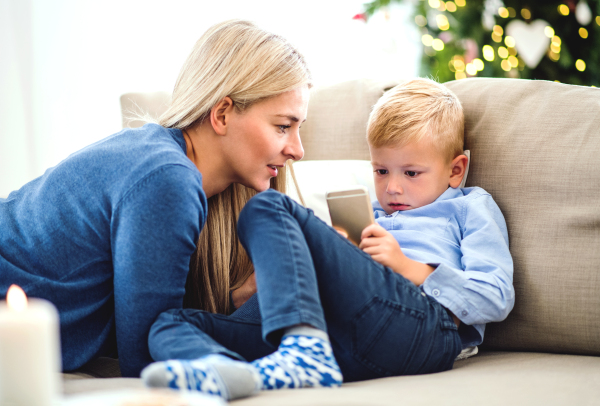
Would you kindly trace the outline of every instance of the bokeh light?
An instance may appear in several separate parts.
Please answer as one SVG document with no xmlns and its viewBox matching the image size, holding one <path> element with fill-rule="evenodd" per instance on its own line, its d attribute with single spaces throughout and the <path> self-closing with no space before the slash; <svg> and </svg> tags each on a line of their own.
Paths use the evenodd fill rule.
<svg viewBox="0 0 600 406">
<path fill-rule="evenodd" d="M 558 10 L 561 15 L 565 16 L 569 15 L 570 11 L 568 6 L 564 4 L 562 4 L 558 6 Z"/>
<path fill-rule="evenodd" d="M 495 57 L 495 52 L 493 48 L 489 45 L 485 45 L 482 50 L 483 55 L 484 59 L 491 62 L 492 61 L 494 61 Z"/>
</svg>

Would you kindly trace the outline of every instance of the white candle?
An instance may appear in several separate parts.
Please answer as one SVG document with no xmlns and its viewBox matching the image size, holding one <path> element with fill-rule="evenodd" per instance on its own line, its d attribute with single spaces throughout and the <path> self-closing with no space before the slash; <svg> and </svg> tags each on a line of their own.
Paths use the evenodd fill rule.
<svg viewBox="0 0 600 406">
<path fill-rule="evenodd" d="M 12 285 L 7 294 L 7 302 L 0 302 L 0 406 L 53 406 L 58 399 L 61 382 L 59 373 L 61 369 L 60 344 L 59 337 L 59 319 L 57 310 L 50 302 L 39 299 L 27 299 L 24 292 L 17 285 Z"/>
</svg>

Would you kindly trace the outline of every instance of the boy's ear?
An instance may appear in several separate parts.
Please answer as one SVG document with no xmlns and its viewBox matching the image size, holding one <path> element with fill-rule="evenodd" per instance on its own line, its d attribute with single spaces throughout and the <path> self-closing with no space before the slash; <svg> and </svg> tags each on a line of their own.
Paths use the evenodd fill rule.
<svg viewBox="0 0 600 406">
<path fill-rule="evenodd" d="M 453 188 L 459 187 L 465 174 L 468 162 L 468 159 L 466 155 L 460 155 L 452 160 L 451 165 L 451 173 L 449 182 L 449 186 Z"/>
<path fill-rule="evenodd" d="M 226 96 L 221 100 L 211 109 L 209 118 L 213 129 L 218 135 L 225 135 L 227 131 L 227 125 L 229 121 L 230 116 L 233 111 L 234 105 L 233 101 L 230 97 Z"/>
</svg>

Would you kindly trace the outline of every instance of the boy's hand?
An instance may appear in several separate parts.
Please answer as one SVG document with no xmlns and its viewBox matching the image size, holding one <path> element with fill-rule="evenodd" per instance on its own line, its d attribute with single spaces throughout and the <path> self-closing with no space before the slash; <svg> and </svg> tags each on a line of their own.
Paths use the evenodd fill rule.
<svg viewBox="0 0 600 406">
<path fill-rule="evenodd" d="M 359 248 L 371 256 L 377 262 L 385 266 L 390 268 L 395 272 L 400 274 L 413 283 L 418 286 L 422 285 L 427 277 L 434 271 L 433 267 L 429 265 L 415 261 L 405 256 L 398 242 L 389 232 L 379 225 L 375 223 L 365 228 L 361 235 L 361 241 Z"/>
<path fill-rule="evenodd" d="M 405 257 L 396 239 L 386 230 L 378 224 L 375 223 L 368 226 L 362 231 L 361 238 L 361 242 L 359 248 L 368 254 L 377 262 L 394 270 L 398 267 L 400 267 L 403 257 Z"/>
</svg>

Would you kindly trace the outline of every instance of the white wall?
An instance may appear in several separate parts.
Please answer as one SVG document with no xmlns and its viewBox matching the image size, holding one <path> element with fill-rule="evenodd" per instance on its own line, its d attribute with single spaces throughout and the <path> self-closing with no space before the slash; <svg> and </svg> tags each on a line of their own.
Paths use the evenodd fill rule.
<svg viewBox="0 0 600 406">
<path fill-rule="evenodd" d="M 282 35 L 295 44 L 306 57 L 317 86 L 361 77 L 396 79 L 416 76 L 420 57 L 419 36 L 411 21 L 411 5 L 395 6 L 387 15 L 377 14 L 366 24 L 351 18 L 361 10 L 363 0 L 230 0 L 226 1 L 184 0 L 157 1 L 145 0 L 0 0 L 0 196 L 5 196 L 83 146 L 116 132 L 121 128 L 119 95 L 133 91 L 171 90 L 181 65 L 197 39 L 212 24 L 231 18 L 250 19 L 265 28 Z"/>
</svg>

